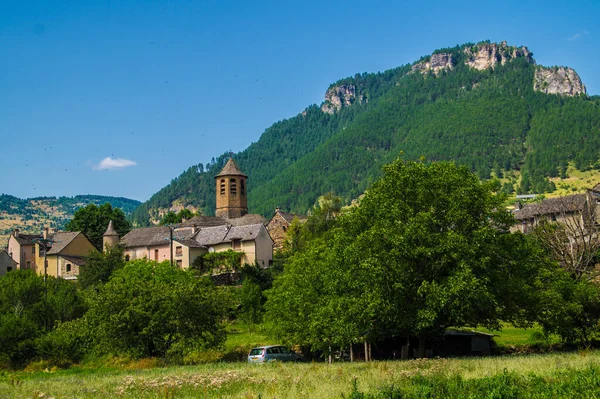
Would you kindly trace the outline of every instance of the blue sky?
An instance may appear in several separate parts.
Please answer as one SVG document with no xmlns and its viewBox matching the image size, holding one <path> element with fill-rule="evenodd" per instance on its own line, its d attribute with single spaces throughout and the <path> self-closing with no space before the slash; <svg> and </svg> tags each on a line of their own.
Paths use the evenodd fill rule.
<svg viewBox="0 0 600 399">
<path fill-rule="evenodd" d="M 59 1 L 0 1 L 0 192 L 21 197 L 101 194 L 145 200 L 193 164 L 204 163 L 226 151 L 242 151 L 275 121 L 297 115 L 310 104 L 321 103 L 328 84 L 356 73 L 381 71 L 414 61 L 438 48 L 485 40 L 528 46 L 539 65 L 568 65 L 578 72 L 591 95 L 600 94 L 600 1 L 415 2 L 391 1 L 247 1 Z"/>
</svg>

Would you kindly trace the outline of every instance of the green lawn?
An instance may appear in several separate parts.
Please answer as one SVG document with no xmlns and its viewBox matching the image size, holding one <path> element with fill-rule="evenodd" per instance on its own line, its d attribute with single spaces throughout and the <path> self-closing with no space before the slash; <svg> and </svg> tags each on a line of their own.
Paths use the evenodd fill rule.
<svg viewBox="0 0 600 399">
<path fill-rule="evenodd" d="M 225 344 L 226 349 L 232 349 L 238 347 L 245 347 L 267 345 L 272 344 L 276 344 L 277 342 L 267 336 L 262 325 L 249 325 L 239 322 L 229 324 L 226 328 L 227 332 L 227 340 Z"/>
<path fill-rule="evenodd" d="M 542 328 L 538 326 L 528 329 L 517 328 L 505 323 L 500 331 L 490 330 L 483 328 L 476 329 L 479 331 L 495 334 L 494 339 L 497 344 L 505 347 L 529 345 L 550 344 L 555 344 L 559 342 L 559 337 L 552 335 L 546 338 L 544 336 Z"/>
</svg>

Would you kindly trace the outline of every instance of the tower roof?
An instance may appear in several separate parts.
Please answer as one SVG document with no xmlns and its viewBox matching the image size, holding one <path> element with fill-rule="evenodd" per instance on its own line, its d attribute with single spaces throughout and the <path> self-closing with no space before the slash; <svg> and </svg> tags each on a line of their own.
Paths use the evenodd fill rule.
<svg viewBox="0 0 600 399">
<path fill-rule="evenodd" d="M 247 177 L 239 168 L 236 164 L 232 158 L 230 158 L 227 162 L 226 164 L 219 174 L 216 175 L 215 178 L 223 176 L 232 176 L 230 175 L 242 176 Z"/>
<path fill-rule="evenodd" d="M 106 231 L 103 235 L 104 236 L 118 236 L 118 232 L 114 229 L 113 221 L 111 219 L 108 226 L 108 227 Z"/>
</svg>

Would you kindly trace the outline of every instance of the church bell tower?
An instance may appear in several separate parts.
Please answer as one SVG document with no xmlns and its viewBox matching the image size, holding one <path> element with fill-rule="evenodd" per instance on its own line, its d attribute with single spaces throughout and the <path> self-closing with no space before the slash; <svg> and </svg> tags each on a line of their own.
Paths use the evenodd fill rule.
<svg viewBox="0 0 600 399">
<path fill-rule="evenodd" d="M 231 157 L 220 173 L 215 176 L 216 184 L 216 216 L 227 218 L 237 218 L 248 214 L 247 201 L 247 194 L 246 185 L 247 177 L 238 167 Z"/>
</svg>

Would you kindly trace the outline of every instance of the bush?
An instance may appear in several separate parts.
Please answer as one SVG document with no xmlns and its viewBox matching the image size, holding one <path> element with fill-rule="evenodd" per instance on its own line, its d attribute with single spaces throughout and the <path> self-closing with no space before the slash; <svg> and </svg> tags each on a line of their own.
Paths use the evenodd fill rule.
<svg viewBox="0 0 600 399">
<path fill-rule="evenodd" d="M 37 339 L 36 344 L 36 348 L 38 353 L 43 359 L 48 361 L 53 365 L 61 367 L 66 367 L 74 363 L 80 362 L 89 349 L 90 344 L 89 329 L 84 318 L 72 321 L 66 322 L 59 324 L 55 330 Z"/>
</svg>

